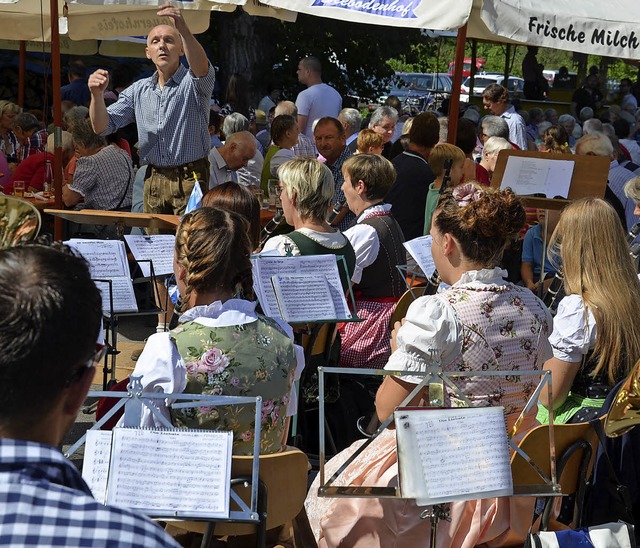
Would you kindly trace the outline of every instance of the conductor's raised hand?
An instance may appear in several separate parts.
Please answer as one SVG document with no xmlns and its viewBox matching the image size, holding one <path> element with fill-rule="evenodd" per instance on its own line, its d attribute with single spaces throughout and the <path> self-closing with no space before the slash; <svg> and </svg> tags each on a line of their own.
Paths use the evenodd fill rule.
<svg viewBox="0 0 640 548">
<path fill-rule="evenodd" d="M 106 89 L 108 85 L 109 81 L 109 72 L 103 69 L 99 69 L 92 73 L 89 77 L 88 81 L 88 85 L 89 89 L 92 94 L 102 94 Z"/>
<path fill-rule="evenodd" d="M 159 9 L 157 13 L 158 17 L 169 17 L 172 21 L 177 30 L 180 31 L 186 24 L 182 16 L 180 9 L 169 2 L 165 2 Z"/>
</svg>

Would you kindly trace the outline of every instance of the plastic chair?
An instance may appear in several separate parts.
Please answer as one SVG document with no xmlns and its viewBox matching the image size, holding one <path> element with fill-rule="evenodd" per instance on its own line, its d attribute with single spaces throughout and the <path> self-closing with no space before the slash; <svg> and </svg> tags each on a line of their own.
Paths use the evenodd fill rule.
<svg viewBox="0 0 640 548">
<path fill-rule="evenodd" d="M 257 527 L 251 524 L 221 521 L 172 521 L 171 525 L 179 529 L 204 534 L 202 546 L 208 546 L 214 536 L 239 536 L 257 533 L 256 546 L 261 547 L 265 546 L 266 531 L 282 525 L 294 519 L 302 510 L 307 491 L 308 460 L 305 454 L 297 448 L 287 446 L 286 451 L 259 456 L 259 471 L 258 512 L 260 519 Z M 251 475 L 253 456 L 232 456 L 232 486 L 245 502 L 249 505 Z"/>
<path fill-rule="evenodd" d="M 1 195 L 0 198 L 0 249 L 6 249 L 32 240 L 36 238 L 41 226 L 41 217 L 39 212 L 34 205 L 17 197 Z"/>
<path fill-rule="evenodd" d="M 587 484 L 587 479 L 591 474 L 598 444 L 597 434 L 589 423 L 578 423 L 574 424 L 554 424 L 554 436 L 557 461 L 557 478 L 563 495 L 575 494 L 575 503 L 571 527 L 581 527 L 582 517 Z M 542 425 L 534 428 L 523 437 L 518 445 L 544 473 L 550 478 L 549 437 L 549 425 Z M 513 453 L 511 464 L 514 487 L 518 485 L 543 485 L 544 481 L 519 453 Z M 551 513 L 556 497 L 545 497 L 545 504 L 541 519 L 540 530 L 544 531 L 550 528 L 567 528 L 564 524 L 551 520 Z"/>
</svg>

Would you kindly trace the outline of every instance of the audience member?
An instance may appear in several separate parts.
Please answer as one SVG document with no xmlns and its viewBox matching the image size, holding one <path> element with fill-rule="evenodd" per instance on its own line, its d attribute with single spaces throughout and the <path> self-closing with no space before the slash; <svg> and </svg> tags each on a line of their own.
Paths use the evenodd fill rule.
<svg viewBox="0 0 640 548">
<path fill-rule="evenodd" d="M 437 118 L 434 114 L 425 112 L 415 117 L 409 133 L 409 142 L 408 149 L 396 157 L 392 162 L 397 172 L 397 178 L 395 183 L 387 194 L 386 201 L 392 205 L 394 217 L 402 229 L 404 236 L 407 241 L 423 235 L 426 199 L 430 184 L 436 179 L 428 162 L 429 155 L 434 146 L 438 143 L 440 126 Z"/>
<path fill-rule="evenodd" d="M 229 79 L 226 89 L 224 103 L 220 110 L 220 114 L 223 118 L 228 116 L 233 113 L 238 113 L 245 117 L 249 123 L 249 129 L 255 134 L 255 109 L 250 106 L 249 93 L 249 83 L 243 75 L 234 72 Z"/>
<path fill-rule="evenodd" d="M 316 147 L 325 160 L 325 165 L 329 168 L 334 179 L 334 190 L 333 203 L 344 203 L 344 194 L 341 188 L 343 181 L 342 167 L 345 160 L 352 155 L 350 151 L 346 146 L 346 138 L 342 124 L 336 118 L 324 117 L 317 121 L 314 131 L 314 135 Z M 333 221 L 332 225 L 337 227 L 344 231 L 352 226 L 355 221 L 355 215 L 347 207 L 343 207 Z"/>
<path fill-rule="evenodd" d="M 264 161 L 264 152 L 261 148 L 262 144 L 254 137 L 256 148 L 254 156 L 248 161 L 246 166 L 240 167 L 236 172 L 237 182 L 245 186 L 250 186 L 259 187 Z M 223 132 L 226 139 L 239 132 L 248 132 L 250 127 L 249 121 L 245 116 L 237 112 L 227 114 L 223 121 Z"/>
<path fill-rule="evenodd" d="M 353 108 L 343 108 L 338 115 L 338 119 L 342 124 L 344 128 L 346 137 L 346 145 L 352 153 L 355 153 L 357 149 L 357 142 L 358 135 L 361 129 L 362 121 L 362 116 L 358 110 Z"/>
<path fill-rule="evenodd" d="M 591 73 L 583 86 L 575 91 L 572 98 L 571 107 L 571 113 L 575 118 L 582 117 L 582 113 L 581 112 L 584 107 L 588 107 L 592 109 L 592 113 L 598 111 L 602 105 L 603 97 L 599 87 L 598 77 Z"/>
<path fill-rule="evenodd" d="M 22 112 L 15 117 L 13 127 L 13 131 L 19 144 L 18 159 L 21 162 L 31 155 L 44 152 L 46 148 L 47 136 L 47 129 L 40 129 L 40 124 L 34 115 L 26 112 Z"/>
<path fill-rule="evenodd" d="M 367 128 L 360 131 L 356 142 L 357 146 L 357 154 L 366 153 L 382 154 L 384 147 L 383 137 L 378 133 L 373 130 Z"/>
<path fill-rule="evenodd" d="M 264 192 L 268 192 L 268 181 L 269 179 L 278 177 L 278 169 L 283 163 L 295 157 L 292 147 L 297 144 L 299 132 L 297 121 L 293 116 L 287 115 L 280 115 L 275 118 L 271 126 L 272 144 L 267 151 L 265 158 L 261 176 L 261 187 Z"/>
<path fill-rule="evenodd" d="M 526 126 L 521 116 L 516 113 L 515 109 L 511 104 L 507 89 L 497 84 L 490 84 L 483 92 L 483 104 L 485 109 L 489 111 L 492 115 L 499 116 L 504 119 L 509 127 L 509 141 L 522 150 L 527 150 L 526 131 Z"/>
<path fill-rule="evenodd" d="M 297 73 L 298 81 L 308 88 L 299 93 L 295 103 L 298 110 L 298 124 L 300 131 L 310 138 L 314 138 L 314 132 L 313 125 L 315 121 L 325 117 L 337 118 L 342 107 L 342 99 L 339 93 L 332 87 L 322 82 L 321 63 L 316 57 L 307 57 L 299 61 Z"/>
<path fill-rule="evenodd" d="M 521 278 L 525 286 L 535 293 L 539 292 L 542 269 L 542 262 L 544 256 L 544 285 L 546 290 L 558 270 L 549 259 L 547 251 L 550 238 L 558 223 L 561 214 L 561 210 L 549 210 L 537 209 L 538 223 L 530 227 L 525 234 L 522 246 L 521 269 Z M 556 265 L 561 261 L 556 260 Z"/>
<path fill-rule="evenodd" d="M 382 136 L 383 140 L 384 149 L 382 154 L 385 158 L 389 158 L 392 146 L 391 139 L 393 137 L 398 119 L 398 113 L 394 108 L 387 106 L 383 106 L 377 108 L 372 115 L 368 127 Z"/>
<path fill-rule="evenodd" d="M 281 94 L 281 87 L 271 84 L 267 85 L 267 93 L 260 101 L 258 105 L 258 109 L 263 111 L 264 113 L 268 113 L 270 109 L 275 107 L 280 100 Z"/>
<path fill-rule="evenodd" d="M 407 149 L 409 144 L 409 132 L 414 119 L 415 118 L 407 118 L 402 124 L 402 126 L 399 138 L 393 142 L 390 152 L 390 157 L 387 159 L 392 160 Z"/>
<path fill-rule="evenodd" d="M 586 135 L 594 133 L 602 133 L 602 128 L 603 124 L 599 119 L 591 118 L 583 122 L 583 135 Z"/>
<path fill-rule="evenodd" d="M 210 170 L 208 178 L 209 180 L 209 188 L 213 188 L 218 185 L 229 181 L 238 182 L 238 177 L 236 172 L 241 168 L 246 167 L 249 161 L 255 158 L 257 151 L 256 141 L 254 136 L 248 131 L 241 131 L 232 134 L 221 147 L 211 149 L 209 155 Z"/>
<path fill-rule="evenodd" d="M 484 147 L 483 147 L 481 160 L 479 164 L 486 172 L 486 176 L 491 180 L 495 169 L 499 153 L 502 150 L 512 150 L 513 148 L 510 142 L 500 137 L 490 137 L 485 143 Z"/>
<path fill-rule="evenodd" d="M 464 170 L 461 182 L 464 181 L 474 181 L 483 186 L 489 186 L 490 182 L 487 172 L 480 165 L 474 161 L 474 154 L 478 141 L 476 127 L 473 122 L 468 119 L 463 117 L 458 121 L 458 128 L 456 136 L 456 146 L 460 148 L 465 155 Z"/>
<path fill-rule="evenodd" d="M 298 138 L 298 142 L 293 148 L 294 155 L 297 157 L 302 157 L 317 158 L 317 153 L 313 138 L 309 138 L 309 137 L 300 130 Z M 276 117 L 282 115 L 288 115 L 292 116 L 298 120 L 298 111 L 296 105 L 290 101 L 281 101 L 276 107 L 274 114 Z"/>
<path fill-rule="evenodd" d="M 89 89 L 87 85 L 87 68 L 83 61 L 79 60 L 73 60 L 68 67 L 68 77 L 69 83 L 61 87 L 61 100 L 71 102 L 78 106 L 86 106 L 89 104 L 91 97 Z"/>
<path fill-rule="evenodd" d="M 540 150 L 544 152 L 560 154 L 571 154 L 571 150 L 568 141 L 567 133 L 562 125 L 548 127 L 544 133 L 542 146 Z"/>
<path fill-rule="evenodd" d="M 19 144 L 13 130 L 13 124 L 15 119 L 21 110 L 19 106 L 9 101 L 0 100 L 0 150 L 4 155 L 9 165 L 10 173 L 14 171 L 18 162 L 18 152 Z"/>
<path fill-rule="evenodd" d="M 105 348 L 96 344 L 101 327 L 102 310 L 100 293 L 93 282 L 87 263 L 64 248 L 48 248 L 38 244 L 0 251 L 0 310 L 3 321 L 0 327 L 0 376 L 4 388 L 0 397 L 0 450 L 2 461 L 0 488 L 4 509 L 0 518 L 0 537 L 5 545 L 14 547 L 59 546 L 176 547 L 180 546 L 149 519 L 127 509 L 105 505 L 95 499 L 73 463 L 64 457 L 59 449 L 86 398 L 97 366 L 101 367 Z"/>
<path fill-rule="evenodd" d="M 350 158 L 343 165 L 344 182 L 342 188 L 349 208 L 357 216 L 356 225 L 344 232 L 355 252 L 356 265 L 351 278 L 356 297 L 355 310 L 357 317 L 362 321 L 345 323 L 340 329 L 341 340 L 340 367 L 383 368 L 391 355 L 389 322 L 397 301 L 406 289 L 404 277 L 396 267 L 407 263 L 402 230 L 393 217 L 390 204 L 384 203 L 384 198 L 396 180 L 396 173 L 391 163 L 380 155 L 364 153 Z"/>
<path fill-rule="evenodd" d="M 565 141 L 568 145 L 571 150 L 575 147 L 576 139 L 573 135 L 576 125 L 576 120 L 571 115 L 567 114 L 562 114 L 559 118 L 558 122 L 559 126 L 563 127 L 566 133 L 567 141 Z"/>
</svg>

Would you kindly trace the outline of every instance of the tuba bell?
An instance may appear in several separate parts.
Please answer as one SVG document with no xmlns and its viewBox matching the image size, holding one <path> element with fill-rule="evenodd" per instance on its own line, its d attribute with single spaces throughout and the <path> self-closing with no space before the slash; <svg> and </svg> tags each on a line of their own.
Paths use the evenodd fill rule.
<svg viewBox="0 0 640 548">
<path fill-rule="evenodd" d="M 640 359 L 635 365 L 627 378 L 616 394 L 606 418 L 604 427 L 606 435 L 610 437 L 616 437 L 624 434 L 640 423 Z"/>
</svg>

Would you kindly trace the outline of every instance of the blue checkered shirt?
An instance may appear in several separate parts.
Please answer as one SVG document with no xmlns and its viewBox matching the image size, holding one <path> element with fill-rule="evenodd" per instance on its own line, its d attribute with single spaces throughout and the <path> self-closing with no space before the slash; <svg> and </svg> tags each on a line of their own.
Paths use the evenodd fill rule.
<svg viewBox="0 0 640 548">
<path fill-rule="evenodd" d="M 159 527 L 146 518 L 124 509 L 102 505 L 93 498 L 88 487 L 74 466 L 52 447 L 32 442 L 0 438 L 0 545 L 14 547 L 53 546 L 76 547 L 176 547 L 180 546 Z"/>
<path fill-rule="evenodd" d="M 626 182 L 635 177 L 634 172 L 620 165 L 617 160 L 612 160 L 610 164 L 610 168 L 608 176 L 608 185 L 618 198 L 625 210 L 627 229 L 628 230 L 636 223 L 640 220 L 634 213 L 635 207 L 635 202 L 624 194 L 624 187 Z"/>
<path fill-rule="evenodd" d="M 335 163 L 331 164 L 327 161 L 325 164 L 329 169 L 333 175 L 335 187 L 332 205 L 335 206 L 336 202 L 344 202 L 344 207 L 346 207 L 345 196 L 341 188 L 344 181 L 344 177 L 342 171 L 343 164 L 347 159 L 353 155 L 350 149 L 346 145 Z M 342 232 L 350 228 L 355 224 L 356 218 L 355 214 L 350 211 L 348 211 L 339 224 L 338 227 Z"/>
<path fill-rule="evenodd" d="M 119 94 L 118 101 L 108 107 L 109 120 L 108 127 L 102 134 L 109 134 L 135 121 L 138 129 L 139 153 L 142 163 L 149 164 L 159 167 L 175 167 L 207 157 L 210 149 L 210 138 L 208 129 L 210 101 L 215 79 L 215 73 L 210 63 L 207 75 L 200 78 L 195 77 L 182 63 L 161 89 L 157 82 L 157 73 L 151 77 L 135 82 Z"/>
</svg>

